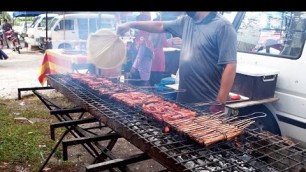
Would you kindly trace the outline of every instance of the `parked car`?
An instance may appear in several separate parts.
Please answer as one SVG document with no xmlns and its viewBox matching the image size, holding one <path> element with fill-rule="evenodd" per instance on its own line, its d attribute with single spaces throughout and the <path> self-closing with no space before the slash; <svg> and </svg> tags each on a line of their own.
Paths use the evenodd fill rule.
<svg viewBox="0 0 306 172">
<path fill-rule="evenodd" d="M 31 24 L 27 30 L 27 33 L 25 37 L 25 41 L 28 45 L 35 46 L 39 46 L 39 41 L 41 32 L 46 28 L 46 14 L 41 14 L 34 18 L 33 22 Z M 50 14 L 52 13 L 48 14 L 48 22 L 50 22 L 54 17 L 58 15 L 59 14 Z"/>
</svg>

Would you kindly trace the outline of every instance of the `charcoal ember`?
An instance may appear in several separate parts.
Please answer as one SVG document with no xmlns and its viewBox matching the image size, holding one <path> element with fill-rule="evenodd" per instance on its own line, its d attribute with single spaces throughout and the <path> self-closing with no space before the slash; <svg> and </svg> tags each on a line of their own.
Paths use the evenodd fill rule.
<svg viewBox="0 0 306 172">
<path fill-rule="evenodd" d="M 157 131 L 154 131 L 153 134 L 155 135 L 159 135 L 161 134 Z"/>
<path fill-rule="evenodd" d="M 229 166 L 231 164 L 221 161 L 219 161 L 218 164 L 223 168 L 225 168 Z"/>
<path fill-rule="evenodd" d="M 240 160 L 237 160 L 237 163 L 243 165 L 245 164 L 245 162 Z"/>
<path fill-rule="evenodd" d="M 159 139 L 155 137 L 152 137 L 148 138 L 149 141 L 154 142 L 154 141 L 158 141 Z"/>
<path fill-rule="evenodd" d="M 163 143 L 159 140 L 158 140 L 155 142 L 153 143 L 157 146 L 159 146 Z"/>
<path fill-rule="evenodd" d="M 238 160 L 233 158 L 228 159 L 233 163 L 238 163 Z"/>
<path fill-rule="evenodd" d="M 191 150 L 187 149 L 181 149 L 180 152 L 184 154 L 186 154 Z M 191 156 L 194 157 L 196 156 Z"/>
<path fill-rule="evenodd" d="M 213 158 L 213 160 L 211 161 L 215 162 L 219 162 L 221 160 L 217 158 Z"/>
<path fill-rule="evenodd" d="M 238 168 L 243 171 L 246 172 L 254 172 L 255 170 L 255 169 L 251 167 L 252 168 L 244 167 L 239 166 Z"/>
<path fill-rule="evenodd" d="M 252 157 L 246 154 L 244 154 L 238 158 L 242 160 L 245 162 L 249 162 Z"/>
<path fill-rule="evenodd" d="M 194 168 L 195 167 L 195 163 L 193 161 L 189 161 L 185 163 L 185 166 L 188 168 Z"/>
<path fill-rule="evenodd" d="M 129 121 L 128 119 L 127 127 L 129 127 L 129 128 L 134 126 L 136 124 L 131 123 L 130 119 Z"/>
<path fill-rule="evenodd" d="M 166 144 L 167 143 L 168 144 L 172 144 L 174 142 L 171 140 L 167 140 Z"/>
<path fill-rule="evenodd" d="M 163 146 L 159 148 L 163 151 L 167 151 L 168 149 L 165 147 Z"/>
<path fill-rule="evenodd" d="M 211 161 L 214 161 L 212 160 L 216 158 L 212 155 L 211 155 L 207 158 Z"/>
<path fill-rule="evenodd" d="M 144 133 L 143 136 L 144 137 L 146 138 L 152 136 L 150 134 L 146 133 Z"/>
<path fill-rule="evenodd" d="M 203 160 L 199 159 L 198 159 L 196 160 L 198 164 L 203 165 L 207 164 L 208 163 Z"/>
<path fill-rule="evenodd" d="M 172 156 L 176 155 L 176 153 L 174 152 L 168 152 L 169 155 Z"/>
<path fill-rule="evenodd" d="M 279 171 L 271 167 L 267 167 L 268 171 L 271 172 L 277 172 Z M 302 172 L 304 170 L 302 169 L 298 171 Z"/>
<path fill-rule="evenodd" d="M 133 125 L 132 130 L 139 130 L 140 128 L 138 126 L 134 126 Z"/>
<path fill-rule="evenodd" d="M 210 166 L 205 166 L 208 170 L 213 171 L 220 170 L 221 168 L 220 167 Z"/>
<path fill-rule="evenodd" d="M 181 162 L 186 161 L 181 157 L 183 156 L 178 156 L 177 159 L 180 163 Z"/>
<path fill-rule="evenodd" d="M 210 172 L 210 171 L 203 168 L 196 168 L 195 171 L 198 172 Z"/>
<path fill-rule="evenodd" d="M 200 151 L 198 152 L 201 156 L 206 155 L 207 155 L 207 151 Z"/>
<path fill-rule="evenodd" d="M 280 171 L 268 166 L 264 163 L 260 161 L 253 161 L 250 163 L 248 163 L 257 168 L 260 167 L 258 170 L 262 172 L 275 172 Z"/>
<path fill-rule="evenodd" d="M 227 158 L 232 156 L 232 154 L 230 152 L 226 151 L 224 153 L 223 151 L 222 157 L 226 157 Z"/>
</svg>

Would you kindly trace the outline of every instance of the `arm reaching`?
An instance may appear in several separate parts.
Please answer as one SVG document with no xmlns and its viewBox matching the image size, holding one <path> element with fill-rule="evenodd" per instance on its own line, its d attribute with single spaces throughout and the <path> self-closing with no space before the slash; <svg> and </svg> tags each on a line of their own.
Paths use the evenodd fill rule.
<svg viewBox="0 0 306 172">
<path fill-rule="evenodd" d="M 227 64 L 225 67 L 223 74 L 222 73 L 221 83 L 218 95 L 216 101 L 220 103 L 225 103 L 229 94 L 230 91 L 234 82 L 235 77 L 236 73 L 236 64 Z"/>
<path fill-rule="evenodd" d="M 211 104 L 209 108 L 209 112 L 212 114 L 222 112 L 226 111 L 225 110 L 225 104 L 228 96 L 233 84 L 235 78 L 236 72 L 236 64 L 227 64 L 222 75 L 220 88 L 219 91 L 216 101 Z"/>
<path fill-rule="evenodd" d="M 122 35 L 124 34 L 131 29 L 131 28 L 145 31 L 155 33 L 159 33 L 164 32 L 163 26 L 163 22 L 161 21 L 137 21 L 133 22 L 130 22 L 122 24 L 117 27 L 117 35 Z"/>
</svg>

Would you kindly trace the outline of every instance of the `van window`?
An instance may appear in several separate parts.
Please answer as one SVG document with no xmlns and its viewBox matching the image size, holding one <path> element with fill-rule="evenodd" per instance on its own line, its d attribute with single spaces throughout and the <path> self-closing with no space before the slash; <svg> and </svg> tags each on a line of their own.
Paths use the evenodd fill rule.
<svg viewBox="0 0 306 172">
<path fill-rule="evenodd" d="M 52 30 L 51 29 L 55 24 L 58 20 L 58 18 L 53 18 L 49 24 L 48 22 L 48 30 Z"/>
<path fill-rule="evenodd" d="M 97 19 L 95 18 L 90 18 L 89 21 L 89 27 L 90 33 L 92 33 L 96 32 L 97 28 L 98 28 L 97 23 Z"/>
<path fill-rule="evenodd" d="M 61 20 L 59 23 L 59 30 L 74 30 L 74 21 L 72 20 Z"/>
<path fill-rule="evenodd" d="M 45 16 L 39 24 L 38 27 L 45 27 L 46 25 L 46 19 Z M 48 24 L 53 18 L 55 17 L 48 17 Z"/>
<path fill-rule="evenodd" d="M 86 40 L 88 36 L 88 31 L 89 33 L 88 28 L 88 19 L 86 18 L 79 18 L 78 20 L 77 18 L 79 33 L 79 38 L 85 40 Z"/>
<path fill-rule="evenodd" d="M 107 28 L 111 29 L 115 27 L 113 26 L 114 24 L 114 23 L 112 19 L 103 19 L 103 17 L 100 21 L 100 27 L 98 28 Z"/>
<path fill-rule="evenodd" d="M 299 57 L 302 51 L 305 41 L 306 17 L 306 12 L 246 12 L 245 15 L 237 32 L 238 46 L 238 51 L 250 53 L 256 53 L 269 55 L 277 57 L 282 57 L 295 59 Z"/>
<path fill-rule="evenodd" d="M 33 20 L 32 25 L 31 23 L 30 28 L 34 28 L 37 24 L 39 20 L 41 17 L 35 17 Z"/>
<path fill-rule="evenodd" d="M 79 18 L 77 19 L 79 31 L 79 38 L 85 40 L 87 40 L 88 36 L 89 33 L 93 33 L 102 28 L 113 29 L 113 25 L 114 23 L 112 19 L 104 18 L 98 19 L 100 18 L 89 18 L 89 21 L 88 18 Z"/>
</svg>

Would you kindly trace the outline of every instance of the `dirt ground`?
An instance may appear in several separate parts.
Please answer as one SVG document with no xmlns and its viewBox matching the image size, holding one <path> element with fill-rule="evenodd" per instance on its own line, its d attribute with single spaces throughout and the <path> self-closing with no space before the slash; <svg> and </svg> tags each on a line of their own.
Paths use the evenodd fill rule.
<svg viewBox="0 0 306 172">
<path fill-rule="evenodd" d="M 39 87 L 41 86 L 38 80 L 38 73 L 44 54 L 37 51 L 31 51 L 25 48 L 21 50 L 21 54 L 18 54 L 8 49 L 3 49 L 9 56 L 9 60 L 0 60 L 0 99 L 12 99 L 18 101 L 23 101 L 25 102 L 29 99 L 39 99 L 31 92 L 22 92 L 23 100 L 17 100 L 18 92 L 18 88 L 35 87 Z M 68 161 L 74 163 L 76 168 L 63 170 L 64 169 L 49 168 L 49 165 L 56 161 L 57 164 L 63 161 L 54 157 L 57 155 L 54 155 L 46 166 L 46 171 L 74 171 L 81 172 L 85 171 L 86 166 L 92 163 L 93 157 L 81 146 L 70 146 L 68 149 Z M 113 149 L 113 152 L 117 157 L 122 158 L 134 154 L 142 152 L 123 138 L 119 138 Z M 151 159 L 130 165 L 127 166 L 133 171 L 141 171 L 152 172 L 159 171 L 165 168 L 154 160 Z M 52 97 L 53 95 L 60 94 L 55 91 L 46 92 L 46 94 Z M 24 172 L 28 169 L 20 168 L 16 167 L 16 171 Z M 41 108 L 47 109 L 44 106 L 38 105 Z M 68 135 L 67 137 L 72 137 Z"/>
</svg>

